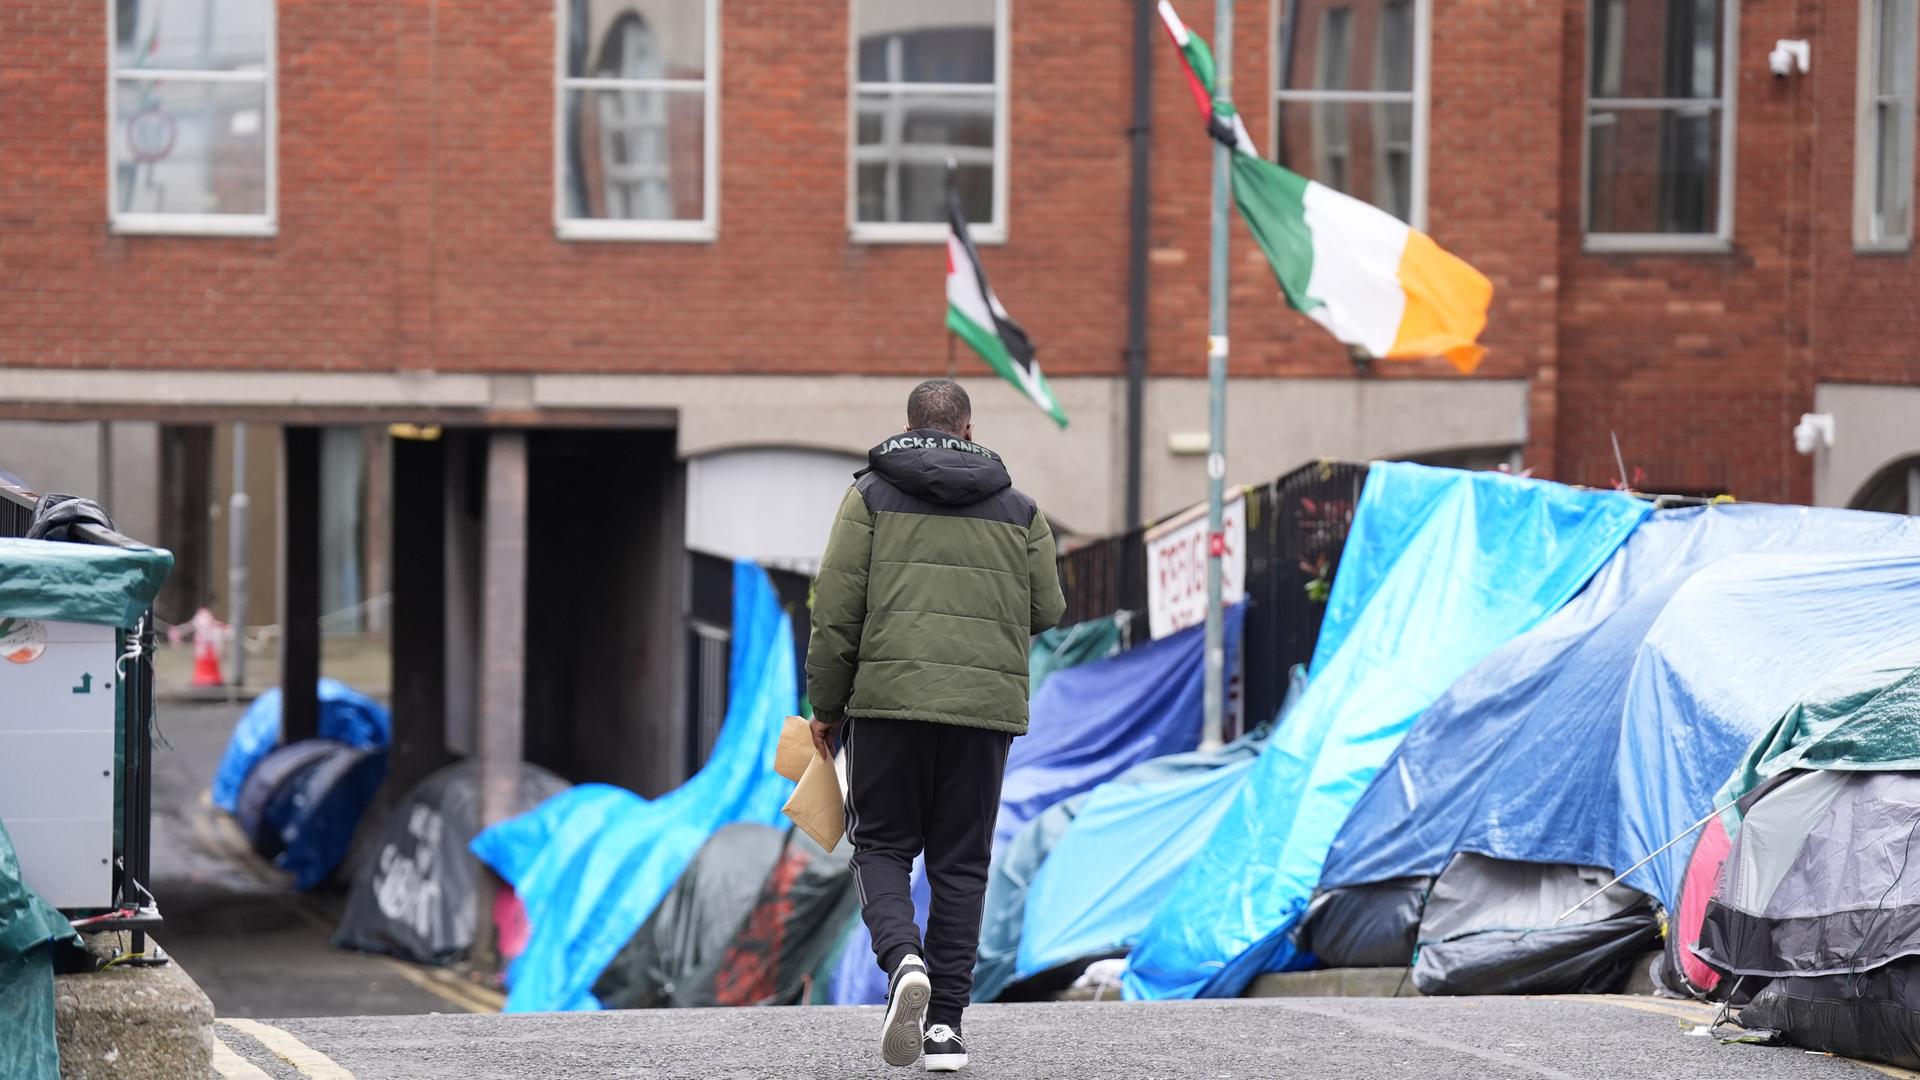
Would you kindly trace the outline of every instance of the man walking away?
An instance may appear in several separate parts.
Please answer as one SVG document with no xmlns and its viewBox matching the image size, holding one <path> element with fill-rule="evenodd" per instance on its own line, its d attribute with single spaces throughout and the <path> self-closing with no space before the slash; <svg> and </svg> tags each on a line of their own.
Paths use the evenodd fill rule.
<svg viewBox="0 0 1920 1080">
<path fill-rule="evenodd" d="M 826 757 L 838 729 L 849 785 L 846 809 L 856 886 L 879 966 L 890 976 L 882 1055 L 890 1065 L 910 1065 L 924 1052 L 927 1071 L 956 1071 L 968 1063 L 960 1024 L 971 990 L 994 825 L 1010 740 L 1027 730 L 1029 637 L 1055 625 L 1064 612 L 1050 524 L 1031 499 L 1014 489 L 1000 457 L 972 441 L 971 408 L 967 393 L 950 379 L 933 379 L 916 386 L 908 399 L 906 431 L 875 446 L 840 507 L 817 578 L 807 667 L 815 746 Z M 924 948 L 916 926 L 910 890 L 911 865 L 923 851 L 932 895 Z"/>
</svg>

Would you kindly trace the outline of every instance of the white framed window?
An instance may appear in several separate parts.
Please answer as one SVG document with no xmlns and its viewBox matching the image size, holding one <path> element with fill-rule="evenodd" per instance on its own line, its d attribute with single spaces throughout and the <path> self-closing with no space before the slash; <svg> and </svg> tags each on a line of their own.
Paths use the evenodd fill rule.
<svg viewBox="0 0 1920 1080">
<path fill-rule="evenodd" d="M 1429 0 L 1381 0 L 1331 4 L 1309 0 L 1276 0 L 1272 140 L 1276 162 L 1309 178 L 1373 204 L 1421 229 L 1425 223 Z"/>
<path fill-rule="evenodd" d="M 1585 247 L 1597 251 L 1723 251 L 1730 247 L 1733 221 L 1736 64 L 1729 62 L 1737 41 L 1738 0 L 1590 0 L 1588 68 L 1583 180 Z"/>
<path fill-rule="evenodd" d="M 1914 174 L 1916 30 L 1916 0 L 1861 0 L 1857 101 L 1855 221 L 1855 246 L 1868 250 L 1906 251 L 1911 247 Z"/>
<path fill-rule="evenodd" d="M 556 234 L 563 239 L 711 241 L 717 234 L 718 166 L 718 0 L 557 0 L 555 187 Z"/>
<path fill-rule="evenodd" d="M 273 0 L 108 0 L 108 44 L 109 220 L 114 233 L 273 235 L 276 203 L 275 12 Z"/>
<path fill-rule="evenodd" d="M 976 242 L 1003 243 L 1007 236 L 1008 80 L 1009 0 L 851 0 L 849 223 L 853 240 L 880 242 L 941 242 L 947 234 L 949 163 L 953 162 L 953 182 Z"/>
</svg>

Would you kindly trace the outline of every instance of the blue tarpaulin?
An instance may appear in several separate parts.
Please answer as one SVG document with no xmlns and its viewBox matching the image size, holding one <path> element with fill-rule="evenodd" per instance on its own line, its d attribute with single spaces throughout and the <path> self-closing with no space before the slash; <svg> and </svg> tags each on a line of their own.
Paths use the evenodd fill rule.
<svg viewBox="0 0 1920 1080">
<path fill-rule="evenodd" d="M 773 758 L 784 718 L 795 709 L 799 696 L 790 623 L 765 572 L 750 562 L 735 563 L 728 711 L 708 763 L 684 785 L 652 802 L 619 788 L 589 783 L 554 796 L 530 812 L 482 831 L 470 845 L 477 856 L 514 886 L 526 910 L 531 932 L 525 950 L 509 968 L 508 1012 L 598 1009 L 591 988 L 605 967 L 632 936 L 713 832 L 731 822 L 784 825 L 781 809 L 794 786 L 773 771 Z"/>
<path fill-rule="evenodd" d="M 1030 733 L 1014 740 L 1008 761 L 994 843 L 996 852 L 1041 811 L 1067 797 L 1090 788 L 1145 760 L 1196 748 L 1202 730 L 1205 628 L 1196 626 L 1159 640 L 1143 644 L 1106 660 L 1085 664 L 1053 674 L 1030 703 Z M 1233 673 L 1243 608 L 1237 604 L 1226 612 L 1226 673 Z"/>
<path fill-rule="evenodd" d="M 1150 762 L 1090 792 L 1071 826 L 1042 863 L 1027 892 L 1014 978 L 1025 978 L 1067 962 L 1132 946 L 1157 905 L 1224 815 L 1256 759 L 1260 743 L 1247 740 L 1213 754 L 1193 753 Z M 1183 759 L 1209 758 L 1190 769 L 1170 773 Z M 1150 769 L 1155 775 L 1136 775 Z"/>
<path fill-rule="evenodd" d="M 1082 796 L 1051 808 L 1018 836 L 992 868 L 974 998 L 989 1001 L 982 982 L 994 993 L 1010 983 L 1074 961 L 1123 951 L 1133 945 L 1157 906 L 1237 796 L 1240 783 L 1277 725 L 1297 702 L 1306 682 L 1303 665 L 1291 670 L 1287 695 L 1275 718 L 1220 750 L 1184 753 L 1146 761 Z"/>
<path fill-rule="evenodd" d="M 1386 462 L 1370 469 L 1329 601 L 1328 627 L 1320 637 L 1307 689 L 1252 768 L 1236 800 L 1143 932 L 1123 981 L 1129 998 L 1233 996 L 1259 972 L 1304 964 L 1287 938 L 1318 883 L 1325 854 L 1344 818 L 1416 717 L 1472 665 L 1509 639 L 1529 629 L 1573 596 L 1648 513 L 1650 504 L 1623 494 L 1578 489 L 1496 473 L 1471 473 Z"/>
<path fill-rule="evenodd" d="M 1030 733 L 1014 740 L 1008 761 L 994 841 L 995 858 L 1041 812 L 1144 761 L 1194 748 L 1200 740 L 1204 678 L 1204 627 L 1195 627 L 1104 659 L 1054 671 L 1030 703 Z M 834 1004 L 872 1004 L 884 1000 L 886 981 L 872 961 L 870 939 L 863 925 L 850 936 L 836 972 L 831 996 Z M 1233 672 L 1243 610 L 1237 605 L 1227 611 L 1227 673 Z M 914 883 L 918 920 L 924 929 L 927 887 L 917 862 Z"/>
<path fill-rule="evenodd" d="M 281 691 L 275 687 L 257 697 L 237 722 L 212 783 L 213 804 L 230 813 L 235 812 L 242 787 L 255 766 L 278 745 L 281 735 Z M 330 677 L 318 680 L 319 710 L 318 737 L 361 748 L 386 748 L 391 742 L 391 718 L 387 709 L 371 698 Z"/>
<path fill-rule="evenodd" d="M 1650 855 L 1714 808 L 1713 799 L 1751 742 L 1832 672 L 1889 648 L 1920 642 L 1920 551 L 1896 557 L 1768 555 L 1740 555 L 1721 560 L 1689 578 L 1654 623 L 1634 662 L 1615 768 L 1636 812 L 1621 816 L 1608 865 L 1622 870 Z M 1689 851 L 1678 843 L 1625 877 L 1626 883 L 1675 908 Z"/>
<path fill-rule="evenodd" d="M 1627 868 L 1708 812 L 1712 792 L 1735 764 L 1758 724 L 1777 718 L 1772 687 L 1825 672 L 1834 646 L 1827 613 L 1875 611 L 1886 597 L 1818 594 L 1839 581 L 1820 553 L 1920 553 L 1920 521 L 1891 515 L 1785 506 L 1727 505 L 1660 511 L 1640 526 L 1583 593 L 1540 626 L 1487 657 L 1427 710 L 1351 814 L 1331 849 L 1321 886 L 1329 888 L 1439 873 L 1454 853 L 1465 851 L 1513 861 Z M 1684 627 L 1741 612 L 1715 639 L 1680 645 L 1709 667 L 1759 691 L 1764 700 L 1743 705 L 1715 688 L 1720 678 L 1660 686 L 1674 668 L 1663 647 L 1640 660 L 1657 624 L 1662 641 L 1678 643 Z M 1812 574 L 1803 581 L 1729 581 L 1718 571 L 1694 587 L 1693 579 L 1732 556 L 1754 551 L 1786 556 L 1773 572 Z M 1678 874 L 1663 862 L 1641 881 L 1677 889 Z M 1795 642 L 1784 651 L 1765 642 L 1784 632 Z M 1735 574 L 1759 569 L 1749 562 L 1727 565 Z M 1627 840 L 1619 826 L 1630 820 L 1637 840 Z M 1868 624 L 1876 639 L 1896 627 Z M 1630 704 L 1651 709 L 1629 722 Z M 1680 861 L 1692 847 L 1684 842 L 1672 850 Z M 1636 661 L 1660 665 L 1638 673 Z"/>
</svg>

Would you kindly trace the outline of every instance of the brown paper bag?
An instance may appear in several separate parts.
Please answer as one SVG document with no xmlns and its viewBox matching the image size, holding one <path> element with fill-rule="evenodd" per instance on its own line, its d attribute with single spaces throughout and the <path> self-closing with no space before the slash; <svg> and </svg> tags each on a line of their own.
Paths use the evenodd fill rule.
<svg viewBox="0 0 1920 1080">
<path fill-rule="evenodd" d="M 809 748 L 809 762 L 794 791 L 782 810 L 787 817 L 825 850 L 831 852 L 845 833 L 844 795 L 834 765 L 822 759 Z"/>
<path fill-rule="evenodd" d="M 787 716 L 777 746 L 774 766 L 776 773 L 785 778 L 796 782 L 800 781 L 810 762 L 818 757 L 812 743 L 809 722 L 800 716 Z"/>
</svg>

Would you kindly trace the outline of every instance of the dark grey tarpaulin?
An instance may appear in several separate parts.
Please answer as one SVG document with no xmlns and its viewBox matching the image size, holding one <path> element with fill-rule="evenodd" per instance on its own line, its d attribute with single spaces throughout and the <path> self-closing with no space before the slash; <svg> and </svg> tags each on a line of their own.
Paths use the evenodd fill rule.
<svg viewBox="0 0 1920 1080">
<path fill-rule="evenodd" d="M 795 1004 L 803 999 L 811 974 L 842 935 L 855 899 L 846 846 L 831 855 L 797 829 L 782 830 L 754 824 L 733 824 L 713 834 L 649 918 L 597 978 L 592 993 L 608 1008 L 727 1006 Z"/>
<path fill-rule="evenodd" d="M 443 963 L 464 953 L 473 944 L 479 863 L 467 849 L 480 824 L 477 764 L 470 760 L 439 769 L 415 786 L 387 816 L 370 858 L 356 873 L 344 916 L 332 942 L 337 946 L 389 954 L 424 964 Z M 538 765 L 522 765 L 515 812 L 525 812 L 570 785 Z"/>
<path fill-rule="evenodd" d="M 1748 812 L 1725 863 L 1720 890 L 1708 906 L 1696 952 L 1707 964 L 1740 975 L 1768 977 L 1833 975 L 1866 971 L 1903 957 L 1920 955 L 1920 773 L 1815 771 L 1796 775 L 1758 800 Z"/>
<path fill-rule="evenodd" d="M 780 859 L 784 843 L 783 831 L 759 824 L 732 824 L 720 829 L 707 840 L 647 920 L 602 972 L 592 990 L 607 1008 L 651 1008 L 672 1005 L 676 993 L 699 970 L 720 956 L 752 909 L 763 882 Z"/>
<path fill-rule="evenodd" d="M 1766 985 L 1740 1014 L 1740 1023 L 1754 1033 L 1771 1032 L 1790 1044 L 1845 1057 L 1877 1061 L 1908 1069 L 1920 1069 L 1920 958 L 1898 960 L 1867 973 L 1776 979 Z"/>
<path fill-rule="evenodd" d="M 1463 852 L 1455 856 L 1435 882 L 1422 918 L 1412 980 L 1419 992 L 1429 995 L 1585 993 L 1615 991 L 1626 981 L 1634 960 L 1654 947 L 1659 929 L 1649 900 L 1636 890 L 1616 884 L 1561 922 L 1559 916 L 1607 883 L 1614 875 L 1598 868 L 1516 862 Z"/>
<path fill-rule="evenodd" d="M 1405 967 L 1411 964 L 1418 944 L 1419 928 L 1427 895 L 1433 884 L 1431 877 L 1410 877 L 1330 890 L 1315 897 L 1301 926 L 1301 944 L 1326 967 Z"/>
</svg>

